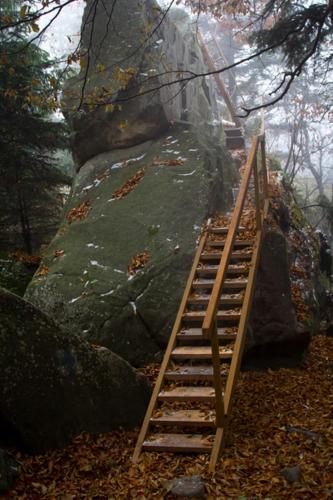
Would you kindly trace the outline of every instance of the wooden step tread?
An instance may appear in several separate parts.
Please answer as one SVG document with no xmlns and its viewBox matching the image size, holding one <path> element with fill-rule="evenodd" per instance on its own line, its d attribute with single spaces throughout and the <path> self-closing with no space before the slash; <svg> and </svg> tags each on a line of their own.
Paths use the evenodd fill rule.
<svg viewBox="0 0 333 500">
<path fill-rule="evenodd" d="M 210 410 L 204 411 L 206 410 L 157 410 L 150 419 L 150 423 L 161 425 L 176 425 L 193 426 L 209 427 L 215 426 L 215 412 Z"/>
<path fill-rule="evenodd" d="M 158 399 L 162 401 L 215 401 L 215 389 L 212 387 L 201 387 L 183 386 L 181 387 L 176 387 L 162 390 L 158 395 Z"/>
<path fill-rule="evenodd" d="M 173 359 L 204 359 L 211 358 L 212 354 L 212 350 L 210 346 L 179 346 L 174 349 L 171 354 Z M 232 357 L 233 351 L 231 348 L 220 346 L 219 350 L 219 354 L 221 359 L 229 359 Z"/>
<path fill-rule="evenodd" d="M 241 312 L 230 312 L 226 310 L 227 311 L 218 311 L 216 315 L 217 320 L 232 321 L 240 320 Z M 191 311 L 185 312 L 182 316 L 184 320 L 193 321 L 203 320 L 204 319 L 206 315 L 206 311 L 202 310 L 204 311 Z"/>
<path fill-rule="evenodd" d="M 223 288 L 237 288 L 235 289 L 245 288 L 247 284 L 247 280 L 245 279 L 226 279 L 223 284 Z M 193 288 L 201 288 L 205 289 L 213 288 L 215 281 L 214 279 L 195 279 L 192 284 Z"/>
<path fill-rule="evenodd" d="M 254 241 L 255 240 L 249 239 L 245 239 L 241 240 L 237 239 L 238 240 L 235 240 L 233 245 L 235 248 L 235 246 L 239 247 L 244 246 L 244 247 L 253 245 Z M 212 247 L 224 247 L 226 242 L 226 240 L 216 240 L 211 239 L 207 240 L 206 244 Z"/>
<path fill-rule="evenodd" d="M 227 234 L 229 230 L 229 227 L 215 227 L 211 226 L 208 228 L 209 232 L 216 234 Z M 238 228 L 238 232 L 242 232 L 246 230 L 246 228 L 241 226 Z"/>
<path fill-rule="evenodd" d="M 196 380 L 207 381 L 213 381 L 213 367 L 208 365 L 199 365 L 195 366 L 176 366 L 169 369 L 165 373 L 165 380 L 182 381 L 192 381 Z M 223 368 L 221 365 L 221 376 L 226 377 L 228 373 L 229 369 L 229 365 L 223 365 Z"/>
<path fill-rule="evenodd" d="M 252 258 L 253 248 L 251 248 L 251 249 L 239 251 L 232 252 L 230 256 L 231 260 L 249 260 Z M 221 260 L 222 255 L 222 251 L 210 252 L 206 252 L 204 251 L 201 255 L 200 259 L 205 261 L 210 260 Z"/>
<path fill-rule="evenodd" d="M 214 440 L 214 435 L 207 436 L 198 434 L 193 435 L 191 434 L 163 434 L 151 434 L 143 443 L 143 450 L 173 452 L 198 453 L 209 452 L 212 448 Z"/>
<path fill-rule="evenodd" d="M 243 296 L 238 294 L 234 294 L 230 295 L 226 294 L 222 295 L 219 301 L 219 305 L 241 305 L 243 302 Z M 207 305 L 209 302 L 210 298 L 210 294 L 194 294 L 196 295 L 191 295 L 187 301 L 188 306 L 189 305 L 196 305 L 194 304 L 203 305 Z"/>
<path fill-rule="evenodd" d="M 219 267 L 218 265 L 205 265 L 207 266 L 197 268 L 197 273 L 199 276 L 206 275 L 216 275 L 217 271 L 218 271 Z M 237 266 L 233 265 L 229 265 L 227 269 L 227 274 L 231 275 L 236 274 L 248 274 L 249 270 L 248 266 L 244 265 Z"/>
<path fill-rule="evenodd" d="M 200 328 L 191 328 L 189 329 L 184 329 L 180 331 L 177 335 L 177 339 L 196 340 L 200 340 L 204 338 L 202 333 L 202 329 Z M 233 340 L 236 338 L 237 332 L 237 327 L 233 332 L 228 329 L 218 328 L 217 332 L 219 340 Z"/>
</svg>

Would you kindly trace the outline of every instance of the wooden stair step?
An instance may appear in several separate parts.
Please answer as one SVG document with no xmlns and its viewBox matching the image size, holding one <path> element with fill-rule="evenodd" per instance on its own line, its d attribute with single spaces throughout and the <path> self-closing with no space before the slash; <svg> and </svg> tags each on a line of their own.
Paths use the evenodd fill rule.
<svg viewBox="0 0 333 500">
<path fill-rule="evenodd" d="M 236 251 L 231 253 L 230 259 L 233 260 L 250 260 L 252 257 L 253 250 L 251 248 L 251 251 Z M 216 260 L 220 261 L 222 256 L 222 252 L 218 251 L 214 252 L 203 252 L 201 255 L 201 260 L 205 261 L 210 260 Z"/>
<path fill-rule="evenodd" d="M 230 321 L 237 321 L 240 319 L 241 313 L 239 312 L 235 313 L 235 312 L 222 311 L 218 311 L 216 315 L 217 320 Z M 189 321 L 196 321 L 201 320 L 202 322 L 206 315 L 206 311 L 202 310 L 204 311 L 189 311 L 184 313 L 183 315 L 183 319 Z"/>
<path fill-rule="evenodd" d="M 204 339 L 201 328 L 191 328 L 189 329 L 185 329 L 180 331 L 177 335 L 177 339 L 196 340 L 202 340 Z M 221 340 L 233 340 L 236 338 L 237 334 L 237 330 L 236 328 L 234 332 L 228 332 L 228 330 L 222 328 L 218 328 L 217 331 L 218 339 Z"/>
<path fill-rule="evenodd" d="M 212 275 L 216 275 L 217 271 L 218 271 L 219 267 L 218 265 L 212 265 L 208 266 L 197 268 L 197 272 L 198 276 Z M 248 274 L 249 268 L 245 265 L 241 266 L 229 265 L 227 269 L 227 273 L 228 275 L 239 274 Z"/>
<path fill-rule="evenodd" d="M 198 381 L 196 380 L 205 381 L 213 381 L 213 367 L 206 365 L 198 365 L 196 366 L 178 366 L 168 369 L 165 373 L 165 379 L 175 381 Z M 221 376 L 226 376 L 228 372 L 229 366 L 228 369 L 224 366 L 224 368 L 221 367 Z"/>
<path fill-rule="evenodd" d="M 215 427 L 215 412 L 208 410 L 207 411 L 201 410 L 159 410 L 161 411 L 156 411 L 154 415 L 150 418 L 150 422 L 154 424 L 163 425 L 173 425 L 203 427 Z"/>
<path fill-rule="evenodd" d="M 162 390 L 158 395 L 158 399 L 161 401 L 204 401 L 209 402 L 215 400 L 215 389 L 212 387 L 203 387 L 181 386 Z"/>
<path fill-rule="evenodd" d="M 236 137 L 229 136 L 231 137 L 226 137 L 226 145 L 227 149 L 233 150 L 244 149 L 245 147 L 245 141 L 244 137 L 238 136 L 234 136 Z"/>
<path fill-rule="evenodd" d="M 243 129 L 238 127 L 225 127 L 224 130 L 227 137 L 236 137 L 243 136 Z"/>
<path fill-rule="evenodd" d="M 229 227 L 215 227 L 211 226 L 207 229 L 209 229 L 209 232 L 216 234 L 227 234 L 229 230 Z M 247 229 L 244 227 L 239 227 L 238 230 L 238 232 L 243 232 Z"/>
<path fill-rule="evenodd" d="M 219 301 L 219 305 L 241 305 L 243 302 L 243 296 L 235 294 L 232 294 L 235 296 L 230 296 L 226 295 L 221 297 Z M 199 294 L 201 295 L 196 295 L 190 296 L 186 303 L 189 305 L 196 305 L 194 304 L 203 305 L 207 305 L 209 302 L 210 298 L 210 294 Z"/>
<path fill-rule="evenodd" d="M 249 239 L 247 239 L 241 240 L 238 239 L 234 241 L 233 247 L 244 247 L 253 245 L 254 241 L 255 240 Z M 224 247 L 226 242 L 226 240 L 215 240 L 211 239 L 209 240 L 205 243 L 211 247 Z"/>
<path fill-rule="evenodd" d="M 179 346 L 173 350 L 171 355 L 173 359 L 207 359 L 212 357 L 212 350 L 210 346 Z M 232 349 L 221 346 L 219 349 L 219 355 L 221 359 L 229 359 L 232 357 L 233 351 Z"/>
<path fill-rule="evenodd" d="M 233 288 L 238 289 L 245 288 L 247 284 L 247 280 L 226 279 L 223 284 L 223 288 Z M 213 288 L 215 281 L 214 279 L 198 279 L 193 281 L 192 285 L 194 289 L 201 288 L 206 289 Z"/>
<path fill-rule="evenodd" d="M 214 436 L 208 436 L 197 434 L 194 435 L 190 434 L 163 434 L 162 433 L 150 435 L 143 443 L 143 450 L 156 451 L 174 452 L 197 453 L 209 452 L 212 448 L 214 440 Z"/>
</svg>

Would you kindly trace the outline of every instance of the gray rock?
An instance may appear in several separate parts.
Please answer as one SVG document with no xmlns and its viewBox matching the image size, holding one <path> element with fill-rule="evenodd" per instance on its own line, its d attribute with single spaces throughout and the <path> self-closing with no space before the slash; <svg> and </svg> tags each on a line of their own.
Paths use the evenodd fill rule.
<svg viewBox="0 0 333 500">
<path fill-rule="evenodd" d="M 250 318 L 245 355 L 245 367 L 257 366 L 270 367 L 298 364 L 301 360 L 302 356 L 308 345 L 311 337 L 308 331 L 300 328 L 297 323 L 295 311 L 291 296 L 290 267 L 288 248 L 286 237 L 280 229 L 274 229 L 266 228 L 261 253 L 253 303 Z"/>
<path fill-rule="evenodd" d="M 321 436 L 319 433 L 311 431 L 304 429 L 299 428 L 288 425 L 286 425 L 285 428 L 286 432 L 289 433 L 297 433 L 303 435 L 305 438 L 313 440 L 318 440 L 322 437 Z"/>
<path fill-rule="evenodd" d="M 185 476 L 178 478 L 173 479 L 173 480 L 168 482 L 166 486 L 167 491 L 171 493 L 176 496 L 181 496 L 186 498 L 197 497 L 204 497 L 206 494 L 206 489 L 205 484 L 200 476 L 197 475 L 193 476 Z"/>
<path fill-rule="evenodd" d="M 92 6 L 92 0 L 88 0 L 86 5 L 82 27 L 83 53 L 85 48 L 91 45 L 89 69 L 86 76 L 86 67 L 82 69 L 79 75 L 66 82 L 63 98 L 63 109 L 73 131 L 72 146 L 75 157 L 80 166 L 85 162 L 98 154 L 115 149 L 132 147 L 150 139 L 154 139 L 167 130 L 171 121 L 185 120 L 196 127 L 204 129 L 208 123 L 218 123 L 218 110 L 210 80 L 198 79 L 190 81 L 184 87 L 180 83 L 168 85 L 170 81 L 176 80 L 184 69 L 185 75 L 205 73 L 205 67 L 193 24 L 187 14 L 180 9 L 174 9 L 167 15 L 152 36 L 147 36 L 147 25 L 150 32 L 160 23 L 163 14 L 155 0 L 146 0 L 142 2 L 135 0 L 123 0 L 114 4 L 112 15 L 112 25 L 118 29 L 108 29 L 108 17 L 102 4 L 98 4 L 96 14 Z M 121 103 L 121 109 L 116 108 L 110 111 L 103 105 L 84 104 L 79 113 L 75 111 L 80 103 L 82 86 L 85 75 L 86 79 L 85 94 L 86 100 L 94 102 L 107 91 L 112 93 L 112 101 Z M 132 76 L 128 86 L 124 87 L 119 69 L 131 71 Z M 222 128 L 218 125 L 215 129 L 215 134 L 222 138 Z M 94 15 L 94 29 L 91 43 L 91 19 Z M 124 128 L 119 126 L 121 122 L 125 124 Z M 147 92 L 140 97 L 136 94 Z M 104 98 L 103 103 L 109 100 Z"/>
<path fill-rule="evenodd" d="M 13 258 L 10 257 L 6 258 L 0 258 L 0 286 L 5 288 L 19 295 L 24 295 L 27 286 L 36 271 L 38 265 L 28 264 L 21 262 L 15 261 Z"/>
<path fill-rule="evenodd" d="M 107 349 L 94 349 L 86 342 L 68 332 L 61 331 L 52 320 L 31 304 L 3 289 L 0 289 L 0 368 L 1 372 L 0 395 L 0 429 L 2 433 L 8 427 L 15 438 L 30 451 L 37 452 L 64 445 L 74 436 L 83 431 L 95 433 L 105 432 L 117 427 L 134 427 L 141 423 L 150 394 L 150 389 L 147 380 L 122 359 Z"/>
<path fill-rule="evenodd" d="M 210 137 L 199 137 L 186 127 L 178 125 L 174 127 L 158 141 L 150 141 L 134 148 L 107 153 L 88 161 L 77 174 L 68 210 L 88 199 L 92 204 L 87 219 L 69 224 L 65 222 L 50 246 L 43 264 L 49 267 L 48 276 L 34 276 L 25 296 L 63 326 L 92 342 L 104 345 L 136 366 L 155 360 L 168 340 L 194 255 L 196 239 L 206 215 L 231 205 L 231 184 L 235 176 L 227 153 Z M 112 200 L 112 193 L 142 167 L 146 169 L 143 179 L 127 196 L 119 200 Z M 150 262 L 130 280 L 126 269 L 133 256 L 146 250 L 150 252 Z M 183 158 L 185 163 L 175 166 L 153 164 L 157 156 L 164 160 Z M 52 254 L 58 249 L 64 250 L 64 255 L 55 259 Z M 106 177 L 100 182 L 98 178 L 103 171 Z"/>
<path fill-rule="evenodd" d="M 16 480 L 20 473 L 20 466 L 16 460 L 8 453 L 0 448 L 0 493 L 3 493 L 13 488 Z"/>
<path fill-rule="evenodd" d="M 299 465 L 298 465 L 291 467 L 287 467 L 281 470 L 280 473 L 286 480 L 290 483 L 300 482 L 302 478 L 302 467 Z"/>
</svg>

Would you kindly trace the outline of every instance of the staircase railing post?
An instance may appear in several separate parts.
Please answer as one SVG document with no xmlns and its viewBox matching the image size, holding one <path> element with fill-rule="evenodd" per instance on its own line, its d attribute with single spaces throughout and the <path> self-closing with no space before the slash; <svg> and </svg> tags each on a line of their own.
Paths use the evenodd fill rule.
<svg viewBox="0 0 333 500">
<path fill-rule="evenodd" d="M 257 230 L 260 230 L 262 225 L 261 212 L 260 193 L 259 178 L 257 160 L 257 154 L 254 159 L 253 168 L 254 181 L 255 193 L 255 199 L 256 221 L 256 226 Z"/>
<path fill-rule="evenodd" d="M 213 368 L 213 379 L 215 391 L 216 417 L 216 427 L 222 427 L 224 422 L 225 414 L 224 408 L 223 391 L 221 379 L 221 375 L 220 358 L 218 336 L 216 319 L 215 319 L 211 333 L 212 360 Z"/>
<path fill-rule="evenodd" d="M 266 152 L 265 139 L 265 135 L 263 135 L 261 141 L 261 157 L 262 165 L 263 183 L 264 199 L 268 199 L 268 174 L 266 160 Z"/>
</svg>

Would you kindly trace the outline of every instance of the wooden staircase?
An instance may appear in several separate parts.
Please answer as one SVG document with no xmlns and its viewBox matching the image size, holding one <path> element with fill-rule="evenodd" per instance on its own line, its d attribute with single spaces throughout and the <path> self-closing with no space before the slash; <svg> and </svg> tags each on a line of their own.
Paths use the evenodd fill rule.
<svg viewBox="0 0 333 500">
<path fill-rule="evenodd" d="M 224 223 L 226 216 L 209 221 L 201 236 L 181 303 L 155 386 L 138 439 L 132 461 L 137 462 L 141 451 L 200 453 L 210 453 L 210 471 L 214 469 L 222 449 L 230 418 L 232 403 L 241 362 L 259 258 L 263 229 L 263 223 L 268 207 L 268 183 L 265 154 L 264 132 L 254 138 L 242 176 L 238 196 L 228 226 Z M 249 209 L 254 215 L 254 230 L 248 231 L 242 224 Z M 260 149 L 260 168 L 257 167 Z"/>
</svg>

